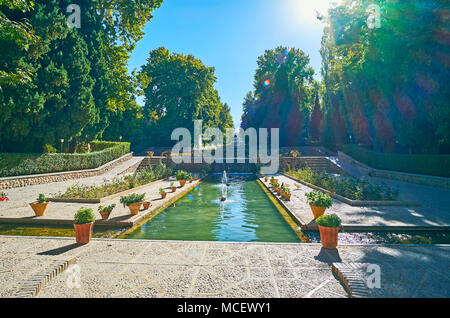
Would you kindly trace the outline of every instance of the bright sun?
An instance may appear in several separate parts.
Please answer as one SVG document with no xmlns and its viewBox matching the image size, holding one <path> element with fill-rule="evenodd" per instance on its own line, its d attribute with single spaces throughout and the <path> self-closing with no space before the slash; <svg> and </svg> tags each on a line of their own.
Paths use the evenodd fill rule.
<svg viewBox="0 0 450 318">
<path fill-rule="evenodd" d="M 328 9 L 334 5 L 340 4 L 341 0 L 289 0 L 290 8 L 295 12 L 290 12 L 299 19 L 301 24 L 305 24 L 309 25 L 314 24 L 321 24 L 317 19 L 317 12 L 323 15 L 327 14 Z"/>
</svg>

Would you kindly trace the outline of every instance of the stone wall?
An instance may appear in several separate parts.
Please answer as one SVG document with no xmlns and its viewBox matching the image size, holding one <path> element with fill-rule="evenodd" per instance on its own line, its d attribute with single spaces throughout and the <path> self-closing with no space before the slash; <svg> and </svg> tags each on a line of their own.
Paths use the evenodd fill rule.
<svg viewBox="0 0 450 318">
<path fill-rule="evenodd" d="M 83 178 L 95 176 L 103 174 L 111 170 L 126 161 L 131 159 L 134 153 L 129 153 L 104 165 L 98 168 L 92 169 L 73 171 L 61 172 L 44 174 L 32 175 L 10 177 L 0 178 L 0 190 L 8 189 L 28 186 L 48 183 L 65 181 L 67 180 Z"/>
</svg>

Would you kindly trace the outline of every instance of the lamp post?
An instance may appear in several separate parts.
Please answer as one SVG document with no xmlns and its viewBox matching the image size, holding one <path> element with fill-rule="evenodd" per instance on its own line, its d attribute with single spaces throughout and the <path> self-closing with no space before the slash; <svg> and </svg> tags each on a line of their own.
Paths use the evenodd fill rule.
<svg viewBox="0 0 450 318">
<path fill-rule="evenodd" d="M 63 150 L 62 152 L 64 140 L 62 137 L 60 141 L 61 141 L 60 153 L 61 152 L 62 154 Z"/>
<path fill-rule="evenodd" d="M 121 143 L 122 140 L 122 136 L 120 134 L 119 139 Z"/>
</svg>

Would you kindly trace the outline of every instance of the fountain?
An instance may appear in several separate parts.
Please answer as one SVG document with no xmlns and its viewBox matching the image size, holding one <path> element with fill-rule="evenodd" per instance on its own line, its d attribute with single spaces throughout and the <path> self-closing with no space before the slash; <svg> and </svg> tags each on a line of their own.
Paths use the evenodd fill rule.
<svg viewBox="0 0 450 318">
<path fill-rule="evenodd" d="M 221 196 L 220 201 L 222 202 L 226 201 L 227 197 L 227 190 L 226 186 L 230 186 L 229 185 L 227 177 L 226 171 L 223 171 L 222 181 L 221 190 Z"/>
</svg>

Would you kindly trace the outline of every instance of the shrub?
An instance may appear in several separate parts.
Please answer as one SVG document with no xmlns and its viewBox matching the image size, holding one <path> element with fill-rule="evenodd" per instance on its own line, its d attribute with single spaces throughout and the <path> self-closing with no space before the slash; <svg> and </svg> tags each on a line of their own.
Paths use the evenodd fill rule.
<svg viewBox="0 0 450 318">
<path fill-rule="evenodd" d="M 398 191 L 394 191 L 384 184 L 381 185 L 377 184 L 374 185 L 366 181 L 347 176 L 337 176 L 321 171 L 314 171 L 309 168 L 298 170 L 291 170 L 286 173 L 295 178 L 297 178 L 337 194 L 353 200 L 395 200 L 398 195 Z"/>
<path fill-rule="evenodd" d="M 410 173 L 421 174 L 445 177 L 450 177 L 450 169 L 447 168 L 450 166 L 450 155 L 431 155 L 409 154 L 402 154 L 382 153 L 369 150 L 353 145 L 343 145 L 343 151 L 355 159 L 364 163 L 376 169 L 389 170 Z"/>
<path fill-rule="evenodd" d="M 330 208 L 332 205 L 332 200 L 330 195 L 317 190 L 308 193 L 304 193 L 307 198 L 307 203 L 313 206 L 323 207 Z"/>
<path fill-rule="evenodd" d="M 55 153 L 57 152 L 56 147 L 55 149 L 52 145 L 48 144 L 45 144 L 43 147 L 43 153 L 46 154 L 51 153 Z"/>
<path fill-rule="evenodd" d="M 323 215 L 316 219 L 316 223 L 321 226 L 328 227 L 340 227 L 342 223 L 341 219 L 335 214 L 330 214 L 332 215 Z"/>
<path fill-rule="evenodd" d="M 48 201 L 44 194 L 39 194 L 38 199 L 37 197 L 37 202 L 39 203 L 43 203 Z"/>
<path fill-rule="evenodd" d="M 177 171 L 176 175 L 176 179 L 179 180 L 187 180 L 188 176 L 188 173 L 186 171 L 180 170 L 178 171 Z"/>
<path fill-rule="evenodd" d="M 2 168 L 0 171 L 0 177 L 14 176 L 32 174 L 36 174 L 76 170 L 93 169 L 101 166 L 106 163 L 118 158 L 130 151 L 130 143 L 124 142 L 107 142 L 93 141 L 91 143 L 93 149 L 98 149 L 93 152 L 81 154 L 53 153 L 44 154 L 40 156 L 22 160 L 17 166 Z"/>
<path fill-rule="evenodd" d="M 145 193 L 143 194 L 138 194 L 134 193 L 126 196 L 122 196 L 120 199 L 120 203 L 122 203 L 124 207 L 134 203 L 143 202 L 145 198 Z"/>
<path fill-rule="evenodd" d="M 85 224 L 89 223 L 94 222 L 96 218 L 94 213 L 93 213 L 92 209 L 88 208 L 80 208 L 76 213 L 74 219 L 74 224 Z"/>
</svg>

